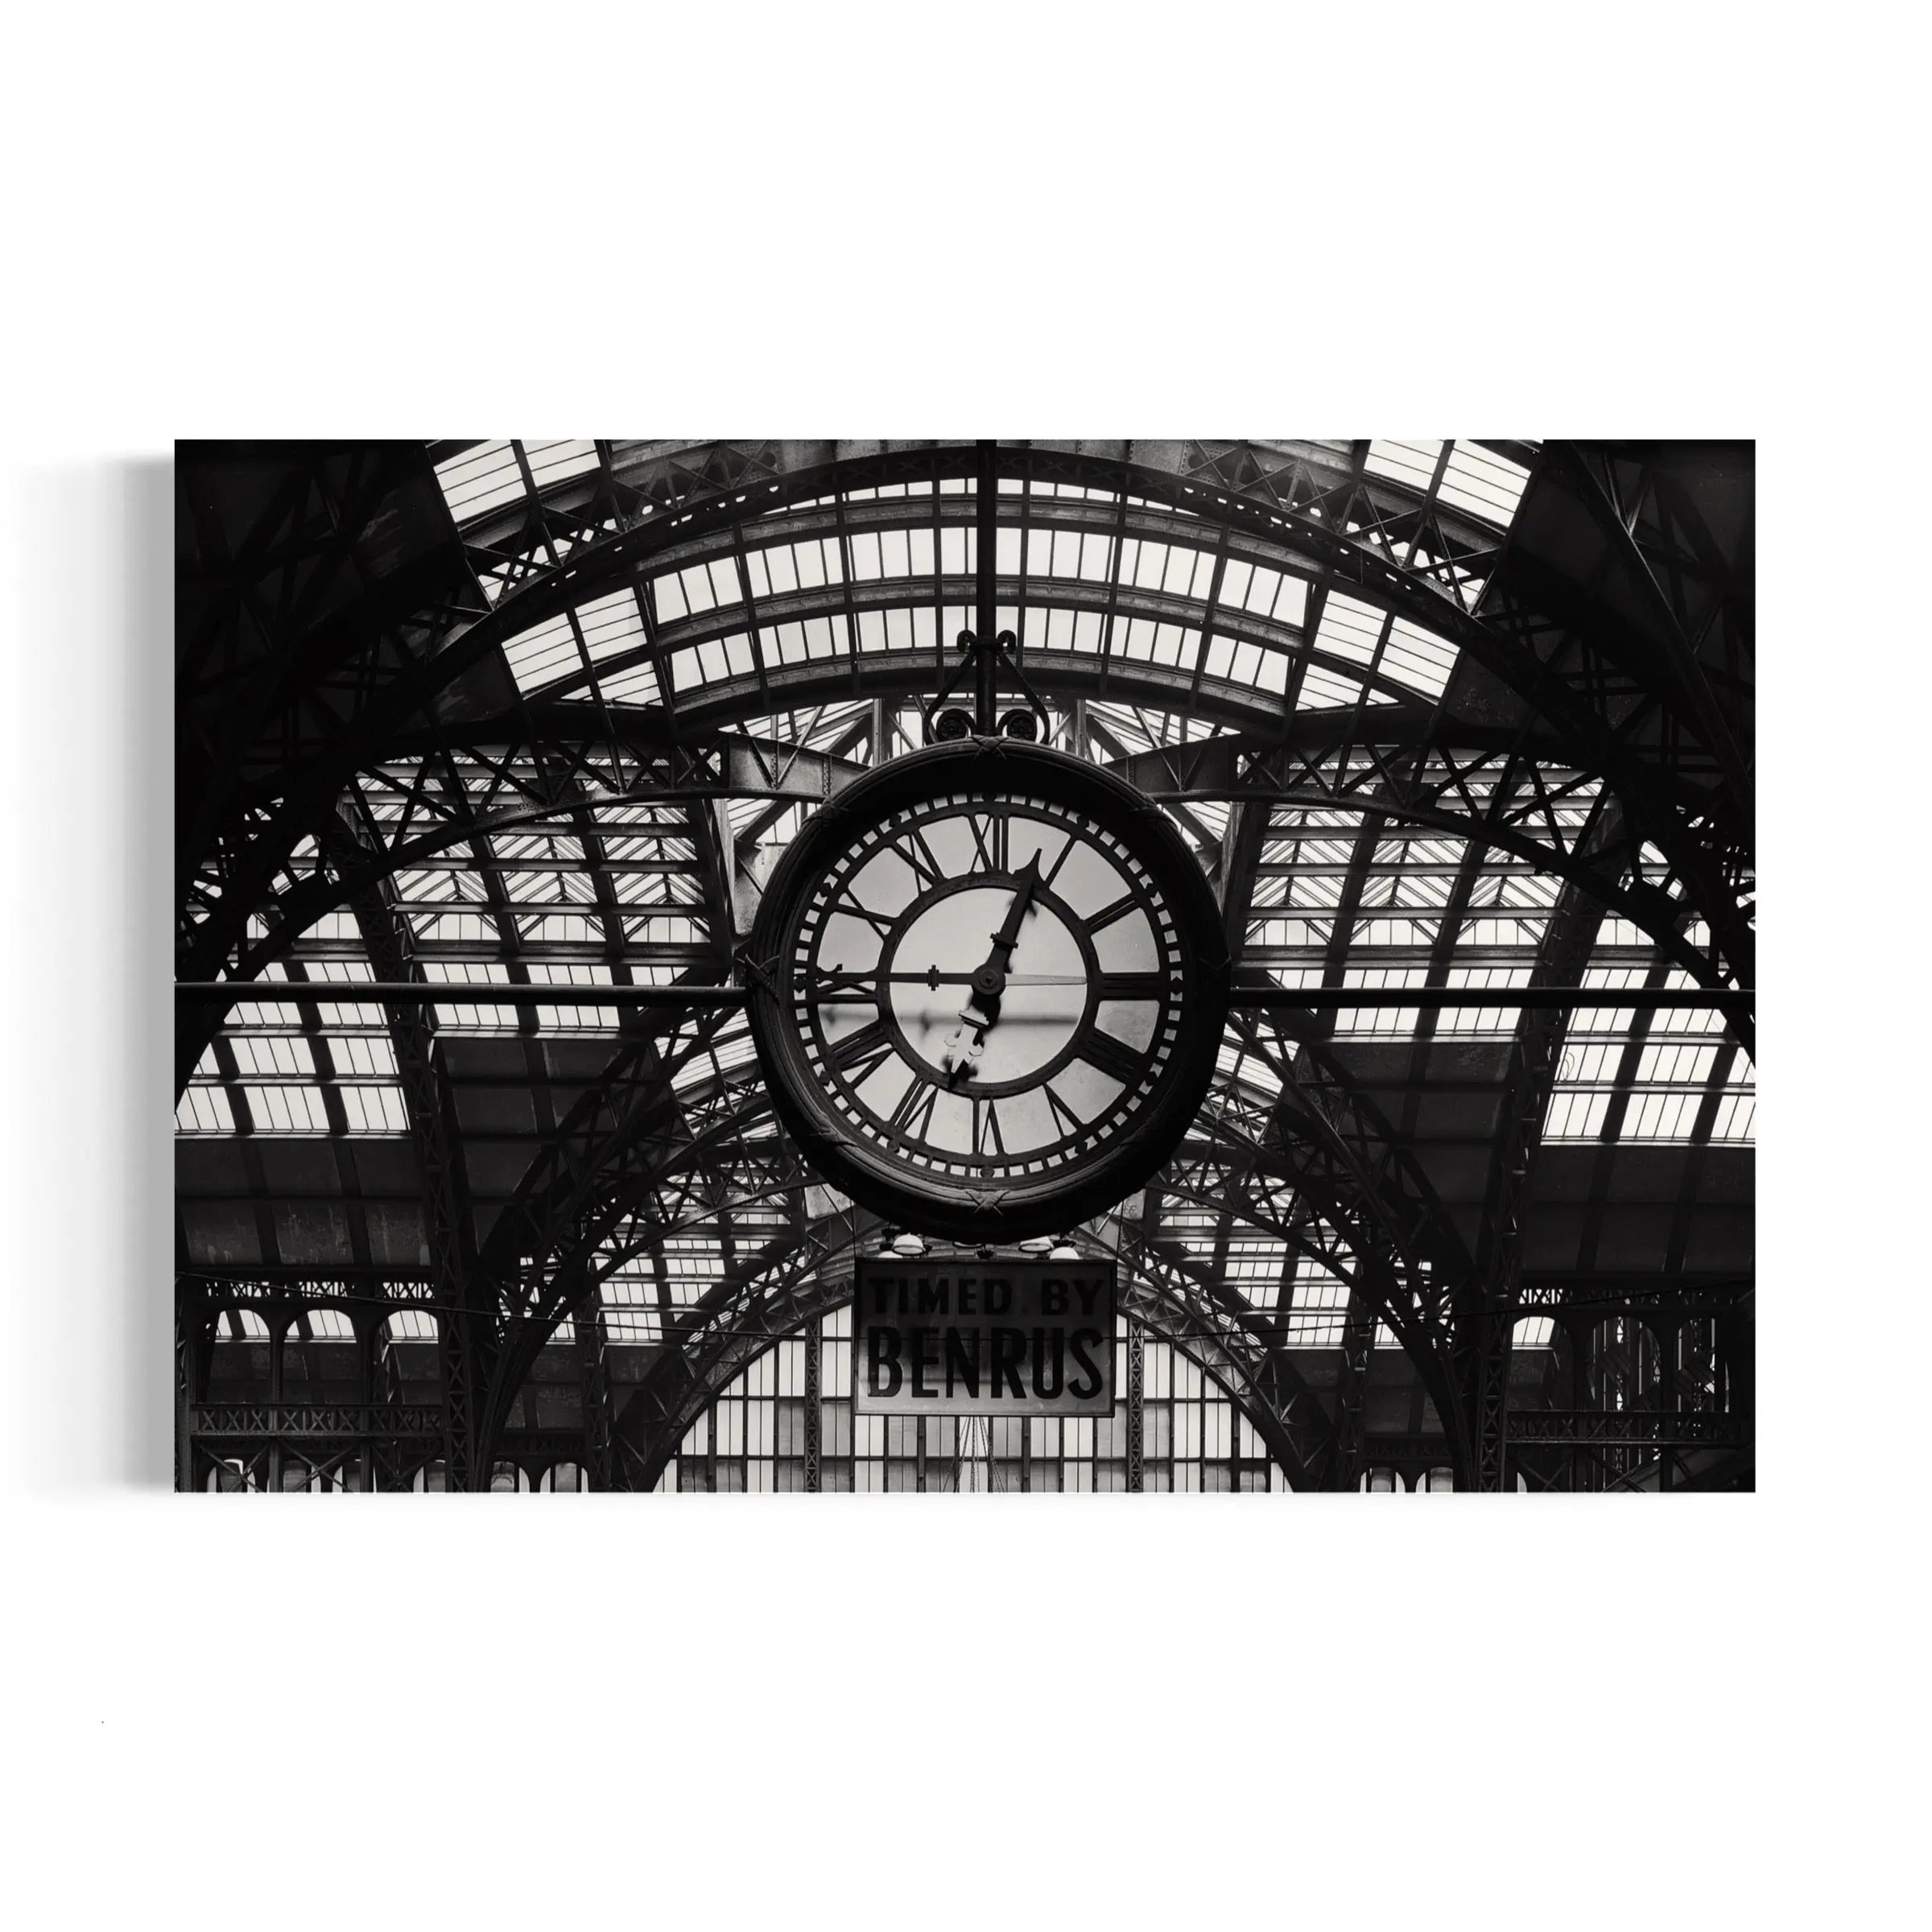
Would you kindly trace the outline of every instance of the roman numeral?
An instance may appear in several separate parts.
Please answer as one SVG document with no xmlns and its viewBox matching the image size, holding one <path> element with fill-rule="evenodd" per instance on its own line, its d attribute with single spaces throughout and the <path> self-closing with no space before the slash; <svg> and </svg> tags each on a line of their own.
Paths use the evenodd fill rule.
<svg viewBox="0 0 1932 1932">
<path fill-rule="evenodd" d="M 972 1104 L 972 1152 L 976 1156 L 996 1155 L 1004 1158 L 1006 1150 L 1000 1129 L 997 1102 L 981 1103 L 976 1099 Z"/>
<path fill-rule="evenodd" d="M 924 1140 L 936 1105 L 939 1089 L 922 1080 L 915 1075 L 890 1116 L 889 1126 L 909 1138 Z"/>
<path fill-rule="evenodd" d="M 1056 1125 L 1063 1137 L 1085 1132 L 1084 1124 L 1067 1106 L 1050 1082 L 1045 1087 L 1044 1092 Z"/>
<path fill-rule="evenodd" d="M 1167 975 L 1154 972 L 1102 973 L 1098 980 L 1097 997 L 1105 1000 L 1155 1000 L 1166 997 L 1170 984 Z"/>
<path fill-rule="evenodd" d="M 904 836 L 903 842 L 895 842 L 894 848 L 912 869 L 922 889 L 929 889 L 945 883 L 947 874 L 916 826 Z"/>
<path fill-rule="evenodd" d="M 879 977 L 877 969 L 868 971 L 848 971 L 836 965 L 828 968 L 819 968 L 809 976 L 807 995 L 808 1001 L 819 1004 L 839 996 L 862 996 L 864 1003 L 870 1003 L 876 997 L 869 991 Z"/>
<path fill-rule="evenodd" d="M 1146 1065 L 1141 1055 L 1100 1029 L 1092 1029 L 1083 1036 L 1076 1050 L 1079 1058 L 1129 1088 L 1137 1084 Z"/>
<path fill-rule="evenodd" d="M 976 814 L 968 814 L 968 821 L 974 842 L 978 862 L 976 869 L 999 873 L 1009 870 L 1009 819 L 1005 814 L 993 814 L 985 819 Z"/>
<path fill-rule="evenodd" d="M 831 1063 L 852 1086 L 860 1084 L 896 1051 L 893 1032 L 883 1018 L 846 1036 L 829 1050 Z"/>
<path fill-rule="evenodd" d="M 874 912 L 848 891 L 833 902 L 833 910 L 859 918 L 869 925 L 883 939 L 890 937 L 894 930 L 895 920 L 892 916 Z"/>
</svg>

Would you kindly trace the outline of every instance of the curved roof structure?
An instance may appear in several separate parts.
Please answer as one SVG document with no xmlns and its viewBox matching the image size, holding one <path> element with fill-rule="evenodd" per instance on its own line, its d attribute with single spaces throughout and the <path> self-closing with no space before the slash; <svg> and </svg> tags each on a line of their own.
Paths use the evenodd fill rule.
<svg viewBox="0 0 1932 1932">
<path fill-rule="evenodd" d="M 1752 451 L 1747 446 L 1233 440 L 1230 441 L 688 442 L 184 446 L 180 464 L 178 976 L 200 987 L 178 1000 L 178 1226 L 185 1484 L 677 1486 L 1673 1487 L 1752 1480 Z M 765 1105 L 742 1013 L 697 991 L 726 985 L 772 857 L 816 803 L 920 740 L 919 710 L 986 617 L 1013 632 L 1060 746 L 1124 774 L 1170 814 L 1213 883 L 1245 985 L 1197 1129 L 1158 1181 L 1075 1236 L 1121 1258 L 1126 1294 L 1118 1426 L 899 1439 L 841 1411 L 850 1254 L 879 1230 L 805 1169 Z"/>
</svg>

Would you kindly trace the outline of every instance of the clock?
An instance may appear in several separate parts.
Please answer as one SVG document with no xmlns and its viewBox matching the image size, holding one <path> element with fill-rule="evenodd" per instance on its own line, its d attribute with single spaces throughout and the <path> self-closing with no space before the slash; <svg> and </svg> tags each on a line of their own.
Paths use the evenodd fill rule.
<svg viewBox="0 0 1932 1932">
<path fill-rule="evenodd" d="M 1212 1079 L 1228 1000 L 1230 960 L 1219 910 L 1198 861 L 1161 811 L 1125 781 L 1064 753 L 1008 738 L 977 737 L 926 748 L 870 772 L 818 811 L 779 860 L 759 906 L 748 950 L 751 1029 L 774 1108 L 808 1162 L 829 1183 L 896 1224 L 958 1240 L 988 1242 L 1059 1232 L 1113 1206 L 1148 1179 L 1181 1142 Z"/>
</svg>

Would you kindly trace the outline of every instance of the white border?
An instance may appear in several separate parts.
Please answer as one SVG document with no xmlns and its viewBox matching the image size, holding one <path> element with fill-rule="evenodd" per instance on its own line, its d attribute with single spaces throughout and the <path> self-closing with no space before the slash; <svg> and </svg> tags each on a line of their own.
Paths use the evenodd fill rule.
<svg viewBox="0 0 1932 1932">
<path fill-rule="evenodd" d="M 1924 1453 L 1895 1438 L 1924 1381 L 1917 869 L 1897 836 L 1921 814 L 1922 355 L 1911 17 L 1689 6 L 1260 8 L 841 6 L 39 9 L 12 29 L 8 387 L 10 790 L 6 902 L 44 909 L 12 936 L 8 1139 L 7 1756 L 23 1922 L 103 1925 L 267 1908 L 282 1924 L 694 1910 L 976 1925 L 1426 1911 L 1433 1923 L 1891 1922 L 1902 1870 L 1906 1579 Z M 949 1501 L 204 1505 L 130 1484 L 167 1454 L 169 440 L 175 435 L 535 433 L 590 423 L 626 432 L 1158 432 L 1179 427 L 1760 437 L 1766 1055 L 1761 1495 L 1665 1505 L 1174 1499 L 1008 1508 Z"/>
</svg>

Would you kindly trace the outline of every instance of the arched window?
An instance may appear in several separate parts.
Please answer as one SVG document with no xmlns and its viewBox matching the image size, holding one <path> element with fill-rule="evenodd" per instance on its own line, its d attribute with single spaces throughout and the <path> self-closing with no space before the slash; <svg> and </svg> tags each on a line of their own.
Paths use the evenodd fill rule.
<svg viewBox="0 0 1932 1932">
<path fill-rule="evenodd" d="M 1100 1418 L 923 1418 L 854 1415 L 851 1397 L 851 1310 L 844 1307 L 776 1344 L 743 1370 L 687 1429 L 661 1487 L 683 1490 L 780 1492 L 806 1488 L 807 1353 L 815 1344 L 819 1352 L 819 1488 L 828 1491 L 1108 1492 L 1129 1488 L 1130 1460 L 1127 1319 L 1117 1322 L 1114 1411 Z M 1154 1335 L 1142 1336 L 1141 1485 L 1146 1492 L 1269 1491 L 1286 1487 L 1251 1420 L 1185 1349 Z"/>
</svg>

